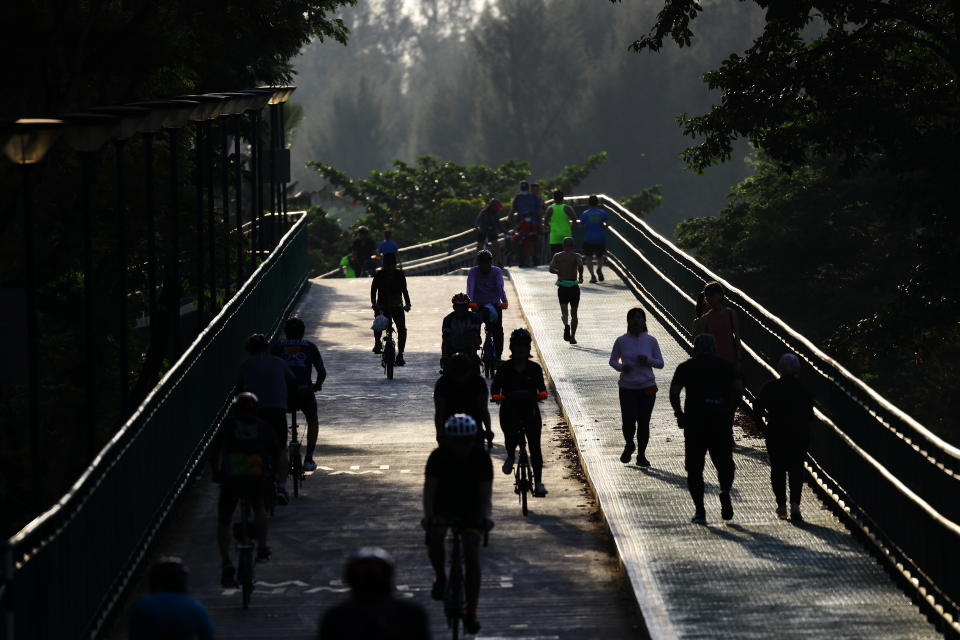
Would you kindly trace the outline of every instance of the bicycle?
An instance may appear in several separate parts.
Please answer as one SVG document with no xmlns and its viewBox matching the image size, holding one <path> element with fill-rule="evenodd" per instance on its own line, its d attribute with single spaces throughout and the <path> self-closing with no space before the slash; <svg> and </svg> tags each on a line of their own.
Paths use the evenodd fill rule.
<svg viewBox="0 0 960 640">
<path fill-rule="evenodd" d="M 293 481 L 293 493 L 294 497 L 299 497 L 300 488 L 305 477 L 303 462 L 300 452 L 301 446 L 297 436 L 297 411 L 291 411 L 291 439 L 288 445 L 289 451 L 289 473 L 292 477 Z"/>
<path fill-rule="evenodd" d="M 396 345 L 393 336 L 394 331 L 392 317 L 386 313 L 384 307 L 374 307 L 379 314 L 386 316 L 388 322 L 386 326 L 383 330 L 384 336 L 384 342 L 381 353 L 381 367 L 384 369 L 387 379 L 392 380 L 394 376 L 394 369 L 396 354 Z"/>
<path fill-rule="evenodd" d="M 517 463 L 514 469 L 515 486 L 514 490 L 518 495 L 522 513 L 524 516 L 528 515 L 528 494 L 532 493 L 533 485 L 533 474 L 527 451 L 525 429 L 521 423 L 517 434 L 519 451 L 517 459 Z"/>
<path fill-rule="evenodd" d="M 255 545 L 252 539 L 251 532 L 252 524 L 249 520 L 251 506 L 246 498 L 242 498 L 239 505 L 241 516 L 241 521 L 234 524 L 233 531 L 238 556 L 237 579 L 242 596 L 242 608 L 248 610 L 255 581 L 254 572 L 255 563 L 254 558 Z"/>
<path fill-rule="evenodd" d="M 465 528 L 463 522 L 459 519 L 451 519 L 446 521 L 451 533 L 450 569 L 443 601 L 444 605 L 444 611 L 453 640 L 457 640 L 460 636 L 460 632 L 466 615 L 466 603 L 464 583 L 465 569 L 464 559 L 462 549 L 462 534 Z M 489 523 L 484 532 L 483 543 L 484 548 L 488 543 L 488 535 L 493 523 Z M 462 632 L 467 633 L 465 626 Z"/>
</svg>

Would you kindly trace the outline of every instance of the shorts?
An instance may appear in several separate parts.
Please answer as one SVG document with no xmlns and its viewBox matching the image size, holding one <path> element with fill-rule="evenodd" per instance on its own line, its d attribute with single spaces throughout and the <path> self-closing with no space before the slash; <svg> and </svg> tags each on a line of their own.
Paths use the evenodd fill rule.
<svg viewBox="0 0 960 640">
<path fill-rule="evenodd" d="M 257 416 L 273 427 L 278 446 L 284 447 L 287 441 L 287 433 L 286 410 L 279 408 L 257 408 Z"/>
<path fill-rule="evenodd" d="M 291 393 L 288 400 L 289 412 L 300 411 L 308 418 L 313 418 L 317 417 L 318 412 L 316 399 L 312 384 L 306 388 L 298 388 Z"/>
<path fill-rule="evenodd" d="M 605 255 L 606 250 L 605 246 L 605 242 L 597 243 L 591 243 L 584 241 L 582 247 L 584 255 L 600 257 Z"/>
<path fill-rule="evenodd" d="M 561 305 L 566 304 L 570 304 L 574 306 L 578 306 L 580 299 L 580 286 L 557 286 L 558 299 Z"/>
<path fill-rule="evenodd" d="M 478 235 L 477 242 L 482 245 L 485 242 L 489 242 L 490 244 L 494 244 L 497 242 L 499 234 L 496 231 L 492 230 L 485 231 L 481 230 Z"/>
<path fill-rule="evenodd" d="M 235 477 L 226 479 L 221 483 L 218 501 L 218 522 L 226 524 L 230 522 L 239 501 L 244 498 L 255 508 L 263 504 L 265 492 L 268 486 L 267 481 L 262 477 Z"/>
</svg>

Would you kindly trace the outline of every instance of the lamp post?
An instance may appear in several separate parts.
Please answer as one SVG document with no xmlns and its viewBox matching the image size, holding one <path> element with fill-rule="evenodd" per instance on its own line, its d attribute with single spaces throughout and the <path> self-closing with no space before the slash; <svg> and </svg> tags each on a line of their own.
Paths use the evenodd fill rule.
<svg viewBox="0 0 960 640">
<path fill-rule="evenodd" d="M 254 89 L 241 92 L 253 96 L 248 108 L 251 118 L 251 134 L 250 138 L 251 150 L 251 240 L 252 256 L 255 265 L 261 258 L 261 252 L 263 248 L 263 207 L 261 165 L 260 126 L 261 111 L 273 96 L 275 91 L 271 89 Z"/>
<path fill-rule="evenodd" d="M 64 121 L 63 138 L 68 145 L 81 154 L 82 178 L 80 197 L 82 232 L 83 310 L 83 364 L 85 392 L 85 416 L 86 456 L 88 460 L 93 459 L 97 448 L 96 425 L 97 386 L 94 381 L 94 364 L 97 354 L 94 337 L 93 268 L 92 222 L 90 207 L 90 194 L 95 156 L 105 143 L 120 133 L 120 118 L 114 115 L 99 113 L 64 114 L 59 118 Z M 125 298 L 125 287 L 121 286 L 121 290 Z"/>
<path fill-rule="evenodd" d="M 286 224 L 286 188 L 280 184 L 287 181 L 282 179 L 289 173 L 289 161 L 285 156 L 285 136 L 283 126 L 283 106 L 295 90 L 295 86 L 275 87 L 275 93 L 269 102 L 271 123 L 271 208 L 273 212 L 274 229 L 278 229 L 279 223 L 278 217 Z M 274 243 L 278 242 L 280 234 L 275 235 Z"/>
<path fill-rule="evenodd" d="M 4 146 L 4 153 L 11 162 L 20 166 L 23 184 L 24 268 L 26 295 L 28 410 L 28 425 L 31 435 L 31 454 L 34 487 L 38 489 L 42 486 L 40 482 L 41 476 L 38 355 L 37 350 L 36 276 L 35 265 L 35 247 L 31 181 L 31 173 L 34 166 L 41 161 L 56 139 L 63 125 L 63 121 L 48 119 L 19 119 L 13 124 L 11 136 Z"/>
</svg>

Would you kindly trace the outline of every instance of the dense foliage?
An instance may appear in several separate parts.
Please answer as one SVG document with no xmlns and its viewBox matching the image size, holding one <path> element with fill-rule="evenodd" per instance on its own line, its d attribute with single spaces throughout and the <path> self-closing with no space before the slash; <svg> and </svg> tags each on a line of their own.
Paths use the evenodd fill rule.
<svg viewBox="0 0 960 640">
<path fill-rule="evenodd" d="M 960 296 L 954 278 L 960 267 L 960 228 L 956 150 L 960 137 L 960 23 L 955 2 L 894 0 L 754 0 L 767 13 L 764 28 L 747 51 L 734 54 L 703 78 L 721 97 L 706 115 L 680 117 L 684 132 L 701 140 L 685 152 L 685 159 L 696 171 L 729 158 L 735 139 L 746 138 L 763 154 L 756 174 L 734 189 L 728 206 L 718 217 L 684 222 L 679 228 L 679 241 L 794 324 L 821 341 L 855 371 L 897 403 L 952 440 L 960 440 L 960 405 L 951 391 L 958 386 Z M 658 51 L 669 38 L 684 47 L 695 40 L 692 24 L 705 9 L 697 0 L 667 0 L 651 32 L 633 43 L 633 49 Z"/>
</svg>

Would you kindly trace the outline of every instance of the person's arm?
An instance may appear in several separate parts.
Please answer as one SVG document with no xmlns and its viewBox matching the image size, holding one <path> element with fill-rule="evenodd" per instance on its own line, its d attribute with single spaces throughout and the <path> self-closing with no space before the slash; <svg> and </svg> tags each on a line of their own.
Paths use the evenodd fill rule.
<svg viewBox="0 0 960 640">
<path fill-rule="evenodd" d="M 480 484 L 480 498 L 482 507 L 483 517 L 486 521 L 492 521 L 492 486 L 493 482 L 492 478 L 486 481 L 485 481 Z"/>
<path fill-rule="evenodd" d="M 695 320 L 694 327 L 694 335 L 698 335 L 708 333 L 707 327 L 712 310 L 709 309 Z"/>
<path fill-rule="evenodd" d="M 466 292 L 471 301 L 473 301 L 475 296 L 476 278 L 477 267 L 472 267 L 468 270 Z"/>
<path fill-rule="evenodd" d="M 439 484 L 439 480 L 437 477 L 426 475 L 425 479 L 422 504 L 423 504 L 424 519 L 429 520 L 434 516 L 435 500 Z"/>
<path fill-rule="evenodd" d="M 683 387 L 682 378 L 678 375 L 682 370 L 682 364 L 675 373 L 671 382 L 669 390 L 669 399 L 679 426 L 682 430 L 684 427 L 684 415 L 681 402 L 680 394 Z"/>
<path fill-rule="evenodd" d="M 743 355 L 740 337 L 740 326 L 739 317 L 735 309 L 727 307 L 730 309 L 732 330 L 733 330 L 733 341 L 736 359 L 738 363 L 742 361 Z"/>
<path fill-rule="evenodd" d="M 571 226 L 576 223 L 576 215 L 575 211 L 571 205 L 565 204 L 565 211 L 571 223 Z"/>
<path fill-rule="evenodd" d="M 438 433 L 443 433 L 443 418 L 446 414 L 446 404 L 447 406 L 446 398 L 441 394 L 437 393 L 435 388 L 434 398 L 435 410 L 435 427 Z"/>
<path fill-rule="evenodd" d="M 561 254 L 557 253 L 552 256 L 548 271 L 551 273 L 557 274 L 559 271 L 557 264 L 557 256 Z"/>
<path fill-rule="evenodd" d="M 317 374 L 314 386 L 314 390 L 321 390 L 324 381 L 325 381 L 327 374 L 322 358 L 322 357 L 317 349 L 314 365 Z"/>
<path fill-rule="evenodd" d="M 544 378 L 543 371 L 541 367 L 537 366 L 535 375 L 536 379 L 535 381 L 538 392 L 538 399 L 545 399 L 547 396 L 547 391 Z"/>
<path fill-rule="evenodd" d="M 402 295 L 405 302 L 405 311 L 409 311 L 411 308 L 411 301 L 406 282 L 405 274 L 400 273 L 400 280 L 402 288 Z"/>
<path fill-rule="evenodd" d="M 503 371 L 506 367 L 505 366 L 497 369 L 491 382 L 490 390 L 491 398 L 494 398 L 501 394 L 503 386 Z"/>
<path fill-rule="evenodd" d="M 617 338 L 614 343 L 609 360 L 609 365 L 617 371 L 620 372 L 625 372 L 629 370 L 629 366 L 624 364 L 622 360 L 621 343 L 620 338 Z"/>
<path fill-rule="evenodd" d="M 578 281 L 583 284 L 584 261 L 583 263 L 583 257 L 579 254 L 575 254 L 577 255 L 577 259 Z"/>
<path fill-rule="evenodd" d="M 647 358 L 647 363 L 650 367 L 661 369 L 664 367 L 664 363 L 661 351 L 657 340 L 651 336 L 649 336 L 652 344 L 651 352 L 651 356 Z"/>
<path fill-rule="evenodd" d="M 370 291 L 371 307 L 377 307 L 377 290 L 379 282 L 378 274 L 375 274 L 373 278 L 371 278 L 371 286 Z"/>
<path fill-rule="evenodd" d="M 503 276 L 502 271 L 498 269 L 497 273 L 495 275 L 496 282 L 501 302 L 503 306 L 506 306 L 508 302 L 507 296 L 505 292 Z"/>
</svg>

